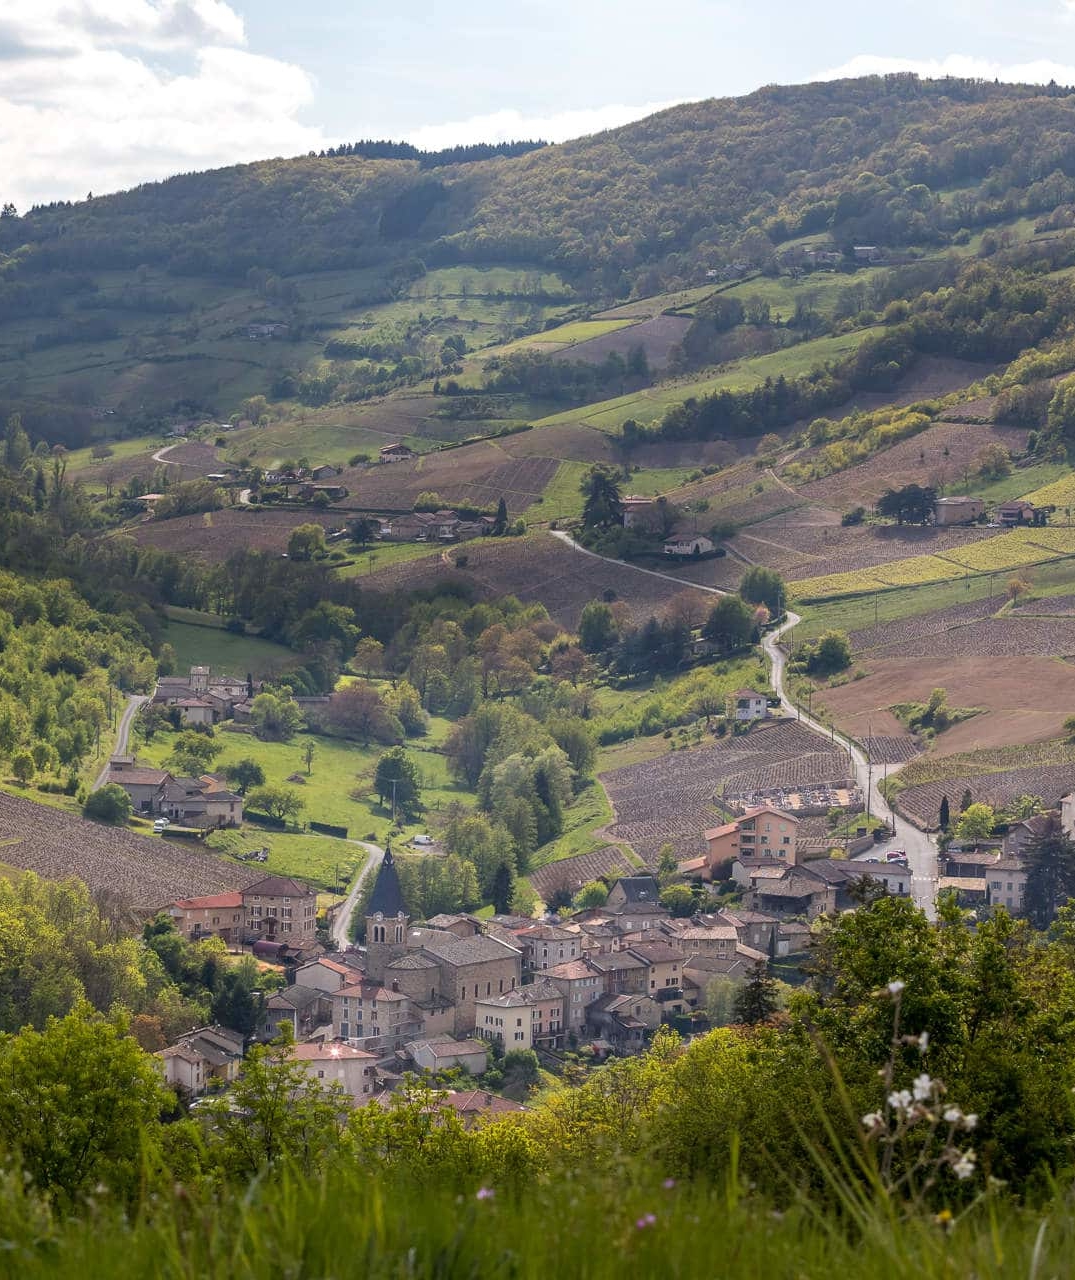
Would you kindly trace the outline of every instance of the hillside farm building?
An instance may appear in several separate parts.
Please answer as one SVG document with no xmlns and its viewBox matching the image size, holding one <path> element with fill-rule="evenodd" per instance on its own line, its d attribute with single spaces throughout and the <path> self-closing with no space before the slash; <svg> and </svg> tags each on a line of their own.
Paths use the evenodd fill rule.
<svg viewBox="0 0 1075 1280">
<path fill-rule="evenodd" d="M 696 557 L 714 552 L 715 546 L 714 541 L 703 535 L 688 536 L 678 537 L 664 544 L 664 555 L 674 558 Z"/>
<path fill-rule="evenodd" d="M 983 515 L 985 510 L 985 503 L 980 499 L 967 496 L 950 496 L 936 499 L 934 505 L 934 522 L 937 527 L 946 527 L 971 523 Z"/>
</svg>

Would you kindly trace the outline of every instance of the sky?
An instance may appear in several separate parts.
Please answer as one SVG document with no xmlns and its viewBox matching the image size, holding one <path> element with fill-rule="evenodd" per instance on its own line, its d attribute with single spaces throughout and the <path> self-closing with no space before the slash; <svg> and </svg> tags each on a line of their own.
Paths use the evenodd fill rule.
<svg viewBox="0 0 1075 1280">
<path fill-rule="evenodd" d="M 742 94 L 760 86 L 897 70 L 1075 84 L 1075 0 L 908 0 L 880 7 L 845 0 L 663 0 L 468 0 L 452 5 L 430 1 L 321 0 L 301 5 L 292 0 L 0 0 L 0 202 L 13 201 L 21 212 L 33 204 L 108 192 L 183 172 L 270 157 L 292 155 L 366 137 L 404 139 L 430 149 L 465 142 L 537 137 L 557 142 L 626 123 L 678 102 Z"/>
</svg>

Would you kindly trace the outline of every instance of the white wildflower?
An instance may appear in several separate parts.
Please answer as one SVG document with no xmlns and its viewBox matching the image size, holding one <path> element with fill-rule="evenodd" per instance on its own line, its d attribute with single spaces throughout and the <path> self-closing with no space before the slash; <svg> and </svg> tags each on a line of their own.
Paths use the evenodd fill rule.
<svg viewBox="0 0 1075 1280">
<path fill-rule="evenodd" d="M 895 1091 L 888 1096 L 888 1104 L 893 1110 L 898 1111 L 909 1109 L 912 1101 L 912 1095 L 910 1091 L 905 1090 Z"/>
<path fill-rule="evenodd" d="M 873 1112 L 862 1116 L 862 1124 L 868 1130 L 872 1130 L 883 1126 L 884 1122 L 883 1116 L 877 1112 Z"/>
<path fill-rule="evenodd" d="M 972 1113 L 964 1116 L 963 1119 L 963 1127 L 969 1131 L 975 1129 L 978 1121 L 978 1117 L 977 1114 Z"/>
<path fill-rule="evenodd" d="M 920 1054 L 924 1055 L 927 1051 L 929 1042 L 929 1031 L 923 1031 L 918 1038 L 918 1047 Z"/>
<path fill-rule="evenodd" d="M 930 1076 L 926 1073 L 921 1073 L 913 1082 L 913 1094 L 915 1101 L 923 1102 L 929 1100 L 933 1091 L 933 1082 Z"/>
<path fill-rule="evenodd" d="M 895 996 L 899 995 L 905 988 L 905 983 L 901 980 L 894 980 L 888 983 L 887 988 L 890 995 Z"/>
<path fill-rule="evenodd" d="M 953 1171 L 959 1180 L 965 1180 L 973 1175 L 976 1170 L 976 1156 L 974 1150 L 967 1150 L 961 1154 L 960 1159 L 953 1164 Z"/>
<path fill-rule="evenodd" d="M 943 1117 L 944 1121 L 949 1124 L 957 1124 L 963 1119 L 963 1115 L 960 1109 L 956 1107 L 950 1107 L 944 1110 Z"/>
</svg>

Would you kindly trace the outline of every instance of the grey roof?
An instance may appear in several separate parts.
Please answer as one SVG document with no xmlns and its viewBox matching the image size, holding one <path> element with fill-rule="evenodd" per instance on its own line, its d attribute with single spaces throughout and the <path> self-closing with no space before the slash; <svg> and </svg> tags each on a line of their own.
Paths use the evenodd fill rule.
<svg viewBox="0 0 1075 1280">
<path fill-rule="evenodd" d="M 493 937 L 482 935 L 466 938 L 459 938 L 447 933 L 440 935 L 426 931 L 421 940 L 421 949 L 437 959 L 458 966 L 463 966 L 492 961 L 501 961 L 520 954 L 517 948 L 513 948 Z"/>
<path fill-rule="evenodd" d="M 313 896 L 313 891 L 308 884 L 289 877 L 273 876 L 267 876 L 245 887 L 242 892 L 244 897 L 253 896 L 280 897 L 297 897 L 301 898 Z"/>
<path fill-rule="evenodd" d="M 547 1001 L 563 1000 L 562 990 L 548 979 L 543 979 L 531 984 L 519 987 L 496 997 L 486 997 L 478 1003 L 491 1004 L 503 1007 L 519 1007 Z"/>
<path fill-rule="evenodd" d="M 628 902 L 633 905 L 656 903 L 659 897 L 660 888 L 656 879 L 652 876 L 624 877 L 620 878 L 617 883 L 622 889 Z"/>
<path fill-rule="evenodd" d="M 398 873 L 390 847 L 388 847 L 378 872 L 373 891 L 367 911 L 367 915 L 381 914 L 386 917 L 394 917 L 400 914 L 409 915 L 405 903 Z"/>
<path fill-rule="evenodd" d="M 387 968 L 394 970 L 412 970 L 437 968 L 437 962 L 417 952 L 411 952 L 388 964 Z"/>
</svg>

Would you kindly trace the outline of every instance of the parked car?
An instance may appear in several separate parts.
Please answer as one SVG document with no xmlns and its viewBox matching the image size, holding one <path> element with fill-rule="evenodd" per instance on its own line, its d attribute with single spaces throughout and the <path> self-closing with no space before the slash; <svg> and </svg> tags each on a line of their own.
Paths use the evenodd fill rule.
<svg viewBox="0 0 1075 1280">
<path fill-rule="evenodd" d="M 886 853 L 886 861 L 892 863 L 902 863 L 906 864 L 908 860 L 906 852 L 901 850 L 894 850 Z"/>
<path fill-rule="evenodd" d="M 429 834 L 418 834 L 413 837 L 412 843 L 416 845 L 426 846 L 434 844 L 434 840 Z"/>
<path fill-rule="evenodd" d="M 153 826 L 153 831 L 156 833 L 162 833 L 171 825 L 170 820 L 162 817 L 154 821 Z"/>
</svg>

